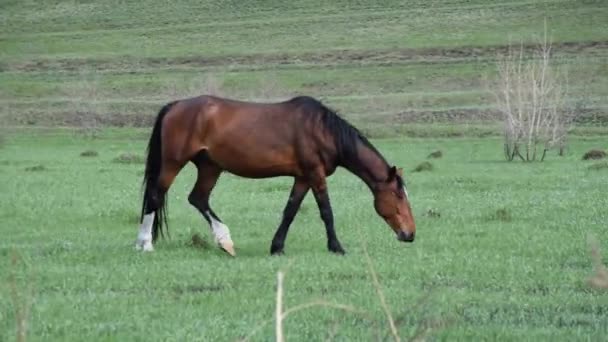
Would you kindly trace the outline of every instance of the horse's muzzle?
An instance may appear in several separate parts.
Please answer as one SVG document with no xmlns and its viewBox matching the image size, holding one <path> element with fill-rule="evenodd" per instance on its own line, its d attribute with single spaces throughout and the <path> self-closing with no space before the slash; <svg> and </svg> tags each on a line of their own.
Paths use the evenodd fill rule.
<svg viewBox="0 0 608 342">
<path fill-rule="evenodd" d="M 415 233 L 405 232 L 406 231 L 401 231 L 397 234 L 397 238 L 399 241 L 406 242 L 413 242 L 415 238 Z"/>
</svg>

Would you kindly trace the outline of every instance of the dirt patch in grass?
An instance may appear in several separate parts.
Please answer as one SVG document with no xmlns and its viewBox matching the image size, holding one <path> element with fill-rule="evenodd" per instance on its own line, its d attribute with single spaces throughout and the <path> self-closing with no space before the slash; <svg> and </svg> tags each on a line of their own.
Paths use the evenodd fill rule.
<svg viewBox="0 0 608 342">
<path fill-rule="evenodd" d="M 201 293 L 212 293 L 222 291 L 225 287 L 222 285 L 207 285 L 203 284 L 199 285 L 177 286 L 173 287 L 174 292 L 180 295 L 190 293 L 194 294 Z"/>
<path fill-rule="evenodd" d="M 195 248 L 206 249 L 210 249 L 211 247 L 210 243 L 205 240 L 200 234 L 196 233 L 192 235 L 191 242 L 191 246 Z"/>
<path fill-rule="evenodd" d="M 416 166 L 413 170 L 413 172 L 431 171 L 433 170 L 433 166 L 430 162 L 426 161 L 425 161 Z"/>
<path fill-rule="evenodd" d="M 45 171 L 48 169 L 43 165 L 34 165 L 36 166 L 26 167 L 24 170 L 28 172 L 38 172 Z"/>
<path fill-rule="evenodd" d="M 594 149 L 587 152 L 583 155 L 582 160 L 594 160 L 606 158 L 607 154 L 605 151 L 597 149 Z"/>
<path fill-rule="evenodd" d="M 319 65 L 352 64 L 372 64 L 389 65 L 398 63 L 411 62 L 433 63 L 451 61 L 464 61 L 483 58 L 488 59 L 493 59 L 499 54 L 507 53 L 508 46 L 470 46 L 453 48 L 438 48 L 367 50 L 334 50 L 325 52 L 285 53 L 242 55 L 234 55 L 207 57 L 200 56 L 186 57 L 119 58 L 81 58 L 59 59 L 41 59 L 5 64 L 2 68 L 7 71 L 37 71 L 56 70 L 75 71 L 93 68 L 98 71 L 107 70 L 131 70 L 134 74 L 138 69 L 145 68 L 180 67 L 213 67 L 230 65 L 233 69 L 236 65 L 259 69 L 267 65 L 293 65 L 312 64 Z M 608 47 L 608 41 L 598 41 L 594 42 L 565 42 L 553 44 L 553 48 L 563 54 L 584 54 L 588 56 L 602 55 Z M 531 52 L 537 46 L 530 44 L 523 47 Z"/>
<path fill-rule="evenodd" d="M 116 163 L 129 164 L 141 164 L 145 163 L 145 158 L 139 155 L 134 154 L 130 153 L 124 153 L 122 154 L 121 154 L 117 157 L 112 160 L 112 161 Z"/>
<path fill-rule="evenodd" d="M 427 159 L 437 159 L 442 157 L 442 151 L 438 150 L 431 153 L 427 156 Z"/>
<path fill-rule="evenodd" d="M 488 220 L 493 221 L 509 222 L 512 220 L 512 216 L 509 210 L 505 208 L 500 208 L 488 216 Z"/>
<path fill-rule="evenodd" d="M 98 152 L 93 150 L 86 150 L 80 153 L 81 158 L 82 157 L 94 157 L 98 156 Z"/>
</svg>

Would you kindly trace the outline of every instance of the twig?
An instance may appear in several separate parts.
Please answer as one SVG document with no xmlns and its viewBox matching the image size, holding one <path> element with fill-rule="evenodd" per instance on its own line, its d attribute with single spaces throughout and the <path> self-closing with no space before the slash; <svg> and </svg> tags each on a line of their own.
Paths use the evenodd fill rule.
<svg viewBox="0 0 608 342">
<path fill-rule="evenodd" d="M 363 248 L 373 282 L 375 288 L 379 298 L 384 311 L 385 311 L 391 332 L 395 341 L 400 342 L 401 340 L 398 333 L 394 320 L 386 302 L 386 301 L 378 280 L 377 275 L 370 257 L 365 244 L 363 242 Z"/>
<path fill-rule="evenodd" d="M 275 320 L 276 318 L 275 326 L 276 342 L 284 342 L 283 329 L 282 322 L 284 317 L 283 312 L 283 287 L 284 273 L 281 271 L 277 271 L 277 288 L 276 301 Z"/>
</svg>

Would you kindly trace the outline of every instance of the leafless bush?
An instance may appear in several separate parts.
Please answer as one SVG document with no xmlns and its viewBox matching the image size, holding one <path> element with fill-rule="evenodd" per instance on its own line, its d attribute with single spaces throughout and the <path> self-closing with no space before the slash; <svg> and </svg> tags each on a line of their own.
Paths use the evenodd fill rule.
<svg viewBox="0 0 608 342">
<path fill-rule="evenodd" d="M 169 99 L 178 99 L 203 95 L 209 95 L 222 96 L 224 92 L 224 82 L 222 76 L 211 73 L 208 73 L 199 78 L 194 79 L 188 82 L 179 82 L 174 80 L 163 86 L 164 88 L 161 93 L 166 94 Z"/>
<path fill-rule="evenodd" d="M 281 101 L 285 99 L 294 95 L 287 91 L 284 86 L 280 84 L 275 75 L 271 74 L 266 74 L 257 79 L 257 84 L 244 94 L 243 95 L 244 98 L 253 101 Z"/>
<path fill-rule="evenodd" d="M 70 98 L 70 109 L 76 116 L 75 124 L 77 128 L 77 132 L 88 138 L 96 138 L 101 130 L 101 124 L 99 121 L 99 116 L 104 114 L 107 110 L 106 104 L 102 101 L 104 97 L 100 90 L 98 79 L 87 74 L 82 74 L 80 81 L 63 87 L 63 93 Z"/>
<path fill-rule="evenodd" d="M 506 159 L 510 161 L 517 157 L 525 161 L 532 161 L 537 160 L 539 148 L 543 150 L 539 160 L 544 160 L 547 150 L 554 148 L 559 148 L 562 155 L 566 145 L 567 134 L 573 127 L 574 120 L 580 112 L 577 108 L 570 108 L 566 101 L 568 90 L 568 83 L 567 74 L 563 71 L 554 67 L 551 62 L 552 56 L 551 42 L 547 39 L 546 25 L 543 40 L 539 44 L 538 48 L 532 56 L 525 55 L 523 45 L 517 51 L 510 45 L 506 56 L 499 57 L 498 66 L 499 80 L 492 90 L 495 95 L 498 107 L 504 121 L 504 150 Z"/>
</svg>

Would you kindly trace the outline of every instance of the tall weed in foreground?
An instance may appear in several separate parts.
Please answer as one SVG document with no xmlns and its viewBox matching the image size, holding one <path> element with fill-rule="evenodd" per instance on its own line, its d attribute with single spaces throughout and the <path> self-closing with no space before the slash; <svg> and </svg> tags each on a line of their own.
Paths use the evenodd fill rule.
<svg viewBox="0 0 608 342">
<path fill-rule="evenodd" d="M 10 269 L 8 277 L 8 283 L 10 299 L 14 310 L 16 335 L 16 341 L 21 342 L 27 341 L 28 323 L 33 302 L 32 285 L 32 281 L 27 281 L 28 285 L 24 287 L 21 286 L 18 273 L 18 269 L 23 265 L 23 261 L 16 251 L 13 251 L 11 255 L 11 260 Z"/>
<path fill-rule="evenodd" d="M 249 334 L 239 341 L 247 341 L 269 323 L 274 322 L 276 342 L 285 342 L 284 322 L 288 315 L 299 311 L 316 307 L 323 307 L 336 309 L 359 316 L 359 317 L 368 321 L 376 328 L 375 334 L 378 341 L 383 341 L 390 337 L 393 341 L 398 342 L 404 341 L 398 331 L 400 323 L 406 320 L 402 317 L 396 319 L 387 303 L 374 265 L 365 245 L 363 243 L 363 250 L 365 255 L 368 271 L 380 305 L 385 314 L 385 322 L 376 322 L 372 315 L 366 310 L 349 305 L 322 300 L 315 300 L 304 303 L 288 308 L 284 308 L 284 298 L 285 294 L 284 281 L 287 270 L 291 263 L 289 263 L 285 270 L 281 270 L 277 272 L 277 283 L 275 305 L 275 314 L 273 319 L 269 319 L 260 323 L 251 330 Z M 444 327 L 447 321 L 435 320 L 431 322 L 424 321 L 419 323 L 413 335 L 405 340 L 412 342 L 425 341 L 430 334 Z M 328 332 L 328 341 L 333 339 L 337 326 L 333 325 Z M 380 328 L 376 323 L 380 323 L 388 327 L 388 334 L 383 335 Z M 427 300 L 429 296 L 423 296 L 422 300 L 414 305 L 418 306 Z"/>
<path fill-rule="evenodd" d="M 591 248 L 591 255 L 594 267 L 594 275 L 588 279 L 588 284 L 592 287 L 598 289 L 608 290 L 608 270 L 602 262 L 602 258 L 599 247 L 598 242 L 590 238 L 589 241 Z"/>
</svg>

